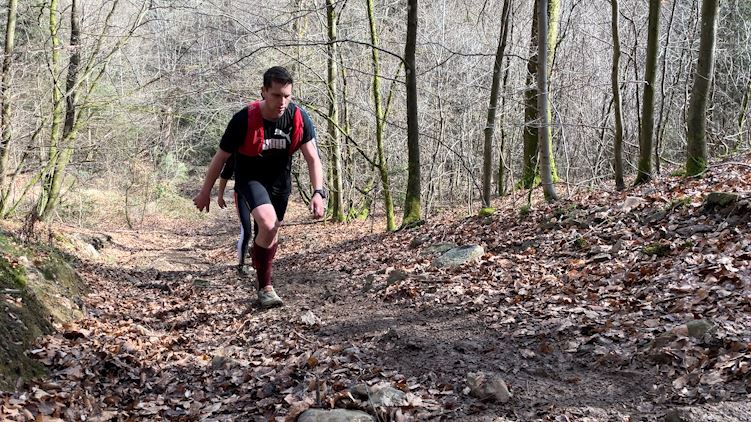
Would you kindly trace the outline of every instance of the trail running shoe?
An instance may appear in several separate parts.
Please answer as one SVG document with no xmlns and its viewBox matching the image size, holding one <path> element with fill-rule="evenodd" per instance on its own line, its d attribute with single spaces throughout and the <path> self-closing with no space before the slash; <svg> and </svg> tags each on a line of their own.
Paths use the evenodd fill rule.
<svg viewBox="0 0 751 422">
<path fill-rule="evenodd" d="M 244 264 L 240 264 L 236 266 L 236 268 L 238 276 L 246 276 L 249 274 L 247 269 L 246 269 Z"/>
<path fill-rule="evenodd" d="M 283 302 L 279 296 L 277 295 L 272 286 L 268 286 L 259 290 L 258 291 L 258 297 L 260 304 L 263 308 L 268 308 L 278 306 L 282 306 Z"/>
</svg>

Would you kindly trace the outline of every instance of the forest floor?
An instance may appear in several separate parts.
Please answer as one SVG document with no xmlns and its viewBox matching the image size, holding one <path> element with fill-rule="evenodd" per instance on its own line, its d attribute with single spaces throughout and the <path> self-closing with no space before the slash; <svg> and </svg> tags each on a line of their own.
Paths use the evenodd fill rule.
<svg viewBox="0 0 751 422">
<path fill-rule="evenodd" d="M 88 234 L 112 236 L 96 257 L 82 257 L 77 269 L 92 289 L 85 301 L 87 317 L 43 338 L 29 354 L 48 366 L 50 377 L 24 384 L 16 393 L 0 393 L 0 420 L 130 420 L 291 420 L 305 408 L 349 407 L 366 411 L 376 420 L 555 421 L 751 421 L 751 166 L 747 161 L 718 163 L 700 180 L 669 178 L 623 192 L 593 191 L 572 194 L 550 206 L 540 202 L 524 213 L 525 197 L 505 198 L 491 217 L 453 217 L 447 214 L 415 229 L 386 234 L 371 221 L 343 225 L 311 223 L 304 206 L 293 203 L 283 230 L 273 283 L 286 305 L 265 311 L 256 304 L 253 278 L 235 275 L 235 245 L 239 226 L 233 209 L 214 209 L 203 221 L 153 221 L 137 231 L 99 229 Z M 476 261 L 454 268 L 435 268 L 436 246 L 480 244 L 486 252 Z M 483 397 L 468 387 L 480 372 L 505 382 L 510 394 Z M 369 405 L 366 387 L 403 393 L 377 406 Z M 708 194 L 716 191 L 737 193 L 722 204 L 706 204 Z"/>
</svg>

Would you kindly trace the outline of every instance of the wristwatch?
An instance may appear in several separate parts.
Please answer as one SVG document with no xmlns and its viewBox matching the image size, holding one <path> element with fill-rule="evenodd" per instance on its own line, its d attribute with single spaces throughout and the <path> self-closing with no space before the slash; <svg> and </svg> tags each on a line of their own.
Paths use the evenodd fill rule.
<svg viewBox="0 0 751 422">
<path fill-rule="evenodd" d="M 313 192 L 313 195 L 318 194 L 320 195 L 322 199 L 326 199 L 327 198 L 327 194 L 325 189 L 323 188 L 319 189 L 315 189 Z"/>
</svg>

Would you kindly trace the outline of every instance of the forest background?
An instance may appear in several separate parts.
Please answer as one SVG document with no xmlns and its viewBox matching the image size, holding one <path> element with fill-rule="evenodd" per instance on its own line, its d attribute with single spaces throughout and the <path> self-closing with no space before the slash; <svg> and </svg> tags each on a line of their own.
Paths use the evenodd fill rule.
<svg viewBox="0 0 751 422">
<path fill-rule="evenodd" d="M 686 162 L 692 94 L 701 57 L 715 65 L 707 96 L 705 143 L 709 158 L 732 154 L 751 147 L 751 132 L 748 127 L 751 69 L 751 4 L 744 0 L 704 1 L 720 7 L 715 16 L 698 1 L 548 1 L 547 48 L 549 85 L 548 126 L 537 111 L 537 23 L 535 2 L 518 0 L 453 2 L 292 0 L 286 3 L 237 1 L 123 1 L 55 0 L 36 2 L 0 1 L 4 30 L 2 151 L 0 215 L 29 221 L 59 219 L 84 225 L 101 223 L 103 216 L 115 216 L 114 225 L 137 227 L 155 211 L 188 215 L 191 197 L 231 115 L 260 94 L 262 71 L 273 65 L 287 66 L 296 78 L 294 97 L 312 113 L 328 175 L 332 218 L 343 221 L 375 214 L 391 229 L 398 227 L 392 208 L 403 209 L 406 223 L 448 208 L 466 207 L 469 213 L 489 204 L 489 196 L 536 185 L 539 171 L 537 127 L 550 127 L 551 173 L 560 190 L 612 186 L 618 175 L 617 134 L 622 133 L 622 173 L 630 183 L 637 174 L 649 177 L 661 174 L 665 166 L 682 169 Z M 712 52 L 700 49 L 701 27 L 716 21 Z M 294 179 L 304 200 L 311 191 L 297 161 Z M 622 103 L 622 131 L 616 126 L 617 104 Z M 615 39 L 613 15 L 620 25 Z M 615 45 L 621 50 L 613 68 Z"/>
</svg>

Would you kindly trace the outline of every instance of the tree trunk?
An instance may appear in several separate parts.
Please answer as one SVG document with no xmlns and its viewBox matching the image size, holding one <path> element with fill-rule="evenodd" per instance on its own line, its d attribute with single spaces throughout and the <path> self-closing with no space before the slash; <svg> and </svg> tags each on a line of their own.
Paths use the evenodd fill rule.
<svg viewBox="0 0 751 422">
<path fill-rule="evenodd" d="M 623 158 L 622 156 L 623 140 L 622 104 L 619 77 L 619 69 L 621 52 L 618 19 L 619 21 L 619 11 L 618 0 L 611 0 L 611 21 L 613 44 L 613 52 L 611 78 L 611 82 L 613 94 L 614 116 L 615 125 L 614 142 L 614 165 L 616 189 L 620 191 L 625 188 L 623 170 Z"/>
<path fill-rule="evenodd" d="M 292 21 L 292 31 L 296 45 L 294 48 L 294 59 L 290 68 L 293 76 L 296 80 L 303 73 L 301 70 L 302 50 L 303 48 L 301 40 L 303 39 L 304 33 L 304 28 L 305 16 Z M 295 15 L 301 14 L 303 0 L 292 0 L 291 6 Z M 293 87 L 294 90 L 293 95 L 298 97 L 301 84 L 296 82 Z"/>
<path fill-rule="evenodd" d="M 551 149 L 549 123 L 549 117 L 548 113 L 541 113 L 539 117 L 540 126 L 539 135 L 540 157 L 540 173 L 543 190 L 545 198 L 550 202 L 555 201 L 557 197 L 553 183 L 551 164 Z M 538 109 L 544 109 L 548 103 L 548 72 L 547 67 L 548 60 L 538 60 L 537 82 L 538 84 Z M 548 39 L 547 35 L 548 29 L 548 0 L 537 0 L 539 3 L 538 30 L 540 35 L 539 39 Z M 540 43 L 539 50 L 539 56 L 544 58 L 548 57 L 547 50 L 547 43 Z"/>
<path fill-rule="evenodd" d="M 77 0 L 72 0 L 71 7 L 70 57 L 66 82 L 65 111 L 65 116 L 63 130 L 58 152 L 49 181 L 49 190 L 45 196 L 46 200 L 39 209 L 38 214 L 41 220 L 47 220 L 58 200 L 64 178 L 65 169 L 71 158 L 74 148 L 73 144 L 76 136 L 75 126 L 77 109 L 76 104 L 76 95 L 81 53 L 80 48 L 80 26 L 78 13 Z"/>
<path fill-rule="evenodd" d="M 506 46 L 510 6 L 510 0 L 505 0 L 503 4 L 498 44 L 494 65 L 490 98 L 490 103 L 488 108 L 487 121 L 484 131 L 484 148 L 483 183 L 482 201 L 483 207 L 489 207 L 490 203 L 493 159 L 492 154 L 493 149 L 492 142 L 494 133 L 497 110 L 499 88 L 501 79 L 503 59 Z"/>
<path fill-rule="evenodd" d="M 751 96 L 751 80 L 749 80 L 743 98 L 741 105 L 738 120 L 737 118 L 738 124 L 737 123 L 738 131 L 736 148 L 740 147 L 743 140 L 744 132 L 745 134 L 746 114 L 748 113 L 750 100 Z M 751 149 L 751 137 L 749 137 L 749 146 Z"/>
<path fill-rule="evenodd" d="M 539 172 L 538 167 L 538 128 L 535 121 L 538 117 L 537 98 L 537 94 L 535 82 L 536 77 L 538 56 L 537 51 L 538 44 L 537 40 L 538 0 L 535 1 L 532 23 L 532 32 L 530 46 L 532 54 L 527 62 L 526 87 L 524 94 L 525 113 L 524 120 L 525 122 L 523 130 L 523 154 L 521 187 L 527 189 L 533 187 L 536 183 L 536 177 Z"/>
<path fill-rule="evenodd" d="M 499 197 L 506 193 L 506 157 L 505 157 L 507 133 L 505 127 L 501 124 L 500 133 L 500 147 L 498 167 L 497 186 L 497 193 Z M 505 92 L 508 85 L 508 80 L 510 72 L 510 59 L 507 59 L 504 74 L 502 91 Z M 506 98 L 504 95 L 501 102 L 501 112 L 505 114 Z M 504 115 L 502 114 L 501 118 L 503 119 Z M 511 34 L 511 35 L 513 39 L 513 34 Z"/>
<path fill-rule="evenodd" d="M 1 111 L 0 118 L 0 215 L 2 215 L 6 207 L 5 200 L 5 195 L 1 193 L 6 190 L 6 179 L 10 145 L 12 139 L 11 132 L 11 97 L 10 93 L 11 83 L 11 65 L 13 56 L 17 10 L 17 0 L 9 0 L 7 7 L 7 16 L 5 36 L 5 41 L 2 65 L 2 78 L 0 82 L 0 107 Z"/>
<path fill-rule="evenodd" d="M 545 111 L 547 115 L 548 127 L 547 125 L 550 155 L 549 153 L 549 165 L 551 170 L 552 180 L 555 183 L 558 179 L 557 167 L 555 161 L 553 143 L 553 126 L 552 101 L 550 98 L 549 86 L 552 75 L 558 37 L 558 27 L 560 16 L 560 0 L 548 0 L 547 21 L 547 61 L 546 67 L 548 74 L 546 75 L 548 92 L 546 96 Z"/>
<path fill-rule="evenodd" d="M 674 0 L 671 9 L 666 30 L 667 30 L 663 49 L 660 83 L 660 109 L 655 132 L 654 159 L 656 173 L 660 175 L 661 169 L 661 156 L 660 151 L 664 133 L 664 127 L 667 123 L 668 118 L 670 113 L 665 113 L 665 106 L 666 102 L 665 95 L 665 85 L 667 66 L 667 62 L 671 36 L 676 7 L 678 1 Z M 667 102 L 672 101 L 672 94 L 671 97 Z"/>
<path fill-rule="evenodd" d="M 539 40 L 543 39 L 547 41 L 546 49 L 547 65 L 551 62 L 555 52 L 557 33 L 557 23 L 559 11 L 559 0 L 548 0 L 546 19 L 549 23 L 546 27 L 546 37 L 538 37 L 539 4 L 535 0 L 531 30 L 530 53 L 530 58 L 527 64 L 528 73 L 527 73 L 525 97 L 525 117 L 523 157 L 523 168 L 521 184 L 522 188 L 531 188 L 537 184 L 540 171 L 538 156 L 540 149 L 537 143 L 539 139 L 538 133 L 540 114 L 540 110 L 544 110 L 548 120 L 552 121 L 552 107 L 548 100 L 543 109 L 539 108 L 538 99 L 537 74 L 539 53 L 541 46 Z M 554 180 L 558 179 L 552 153 L 549 164 Z M 549 148 L 552 152 L 552 127 L 546 126 L 549 133 L 547 138 L 551 143 Z"/>
<path fill-rule="evenodd" d="M 51 0 L 48 7 L 49 15 L 49 24 L 51 43 L 50 70 L 52 82 L 52 104 L 50 136 L 50 143 L 47 152 L 46 162 L 44 166 L 42 178 L 42 190 L 34 211 L 35 219 L 42 215 L 47 208 L 49 200 L 49 193 L 52 189 L 52 180 L 59 153 L 58 149 L 60 133 L 60 127 L 63 117 L 63 112 L 62 93 L 59 84 L 58 79 L 60 71 L 60 59 L 61 42 L 58 32 L 59 28 L 58 15 L 58 0 Z"/>
<path fill-rule="evenodd" d="M 660 10 L 661 0 L 649 0 L 648 33 L 644 82 L 644 92 L 642 106 L 642 120 L 640 130 L 640 137 L 639 141 L 640 153 L 637 176 L 635 182 L 636 185 L 648 182 L 652 177 L 652 164 L 651 159 L 652 151 L 654 120 L 654 90 L 656 71 L 656 65 L 658 53 L 659 27 Z"/>
<path fill-rule="evenodd" d="M 392 196 L 388 168 L 385 155 L 384 144 L 384 137 L 385 117 L 382 105 L 380 81 L 380 67 L 378 49 L 377 51 L 378 39 L 374 13 L 373 0 L 367 0 L 368 16 L 370 29 L 371 47 L 373 71 L 373 80 L 372 85 L 376 119 L 376 142 L 379 174 L 383 188 L 384 202 L 384 206 L 386 214 L 387 230 L 392 231 L 396 229 L 393 201 Z"/>
<path fill-rule="evenodd" d="M 694 76 L 692 94 L 688 110 L 687 129 L 687 154 L 686 171 L 688 176 L 697 176 L 705 172 L 707 165 L 706 116 L 707 100 L 713 75 L 716 32 L 716 27 L 719 5 L 719 0 L 703 0 L 701 14 L 701 30 L 699 52 L 696 72 Z"/>
<path fill-rule="evenodd" d="M 329 117 L 328 132 L 332 145 L 331 151 L 332 189 L 332 204 L 331 208 L 333 215 L 333 219 L 340 222 L 345 221 L 346 217 L 343 211 L 343 187 L 341 169 L 341 148 L 339 135 L 336 125 L 339 121 L 338 117 L 337 94 L 337 44 L 337 21 L 335 8 L 335 4 L 333 0 L 326 0 L 327 10 L 328 37 L 329 43 L 327 47 L 328 56 L 327 61 L 327 86 L 329 102 L 329 108 L 328 113 Z"/>
<path fill-rule="evenodd" d="M 411 226 L 421 220 L 421 191 L 418 113 L 416 67 L 415 55 L 416 51 L 418 0 L 408 0 L 407 31 L 404 56 L 406 76 L 407 137 L 408 151 L 408 179 L 405 200 L 402 227 Z"/>
</svg>

